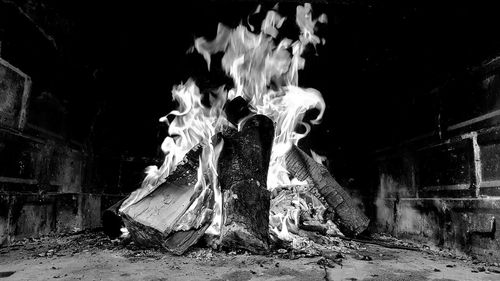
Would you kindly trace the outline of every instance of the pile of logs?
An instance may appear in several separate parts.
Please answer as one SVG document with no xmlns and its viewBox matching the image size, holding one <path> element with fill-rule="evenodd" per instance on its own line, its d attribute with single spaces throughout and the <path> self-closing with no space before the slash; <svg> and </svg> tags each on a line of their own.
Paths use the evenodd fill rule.
<svg viewBox="0 0 500 281">
<path fill-rule="evenodd" d="M 214 243 L 220 247 L 233 249 L 237 248 L 263 254 L 269 250 L 269 223 L 270 193 L 267 189 L 266 183 L 271 151 L 274 135 L 274 124 L 268 117 L 261 115 L 250 115 L 243 102 L 237 99 L 227 105 L 226 112 L 231 122 L 239 125 L 240 131 L 228 126 L 216 137 L 223 140 L 224 144 L 219 159 L 217 169 L 223 200 L 222 223 L 218 240 Z M 203 146 L 199 145 L 191 150 L 167 179 L 150 194 L 118 213 L 120 201 L 105 212 L 103 224 L 108 234 L 117 236 L 120 232 L 117 228 L 124 226 L 128 229 L 132 239 L 138 243 L 151 246 L 160 246 L 176 254 L 182 254 L 191 246 L 198 242 L 211 223 L 214 204 L 214 192 L 210 189 L 195 188 L 199 159 Z M 335 222 L 343 233 L 352 236 L 358 235 L 367 228 L 369 220 L 355 204 L 351 197 L 335 180 L 324 166 L 316 162 L 296 146 L 292 147 L 285 157 L 288 171 L 297 179 L 307 181 L 311 187 L 308 191 L 325 202 L 335 212 Z"/>
</svg>

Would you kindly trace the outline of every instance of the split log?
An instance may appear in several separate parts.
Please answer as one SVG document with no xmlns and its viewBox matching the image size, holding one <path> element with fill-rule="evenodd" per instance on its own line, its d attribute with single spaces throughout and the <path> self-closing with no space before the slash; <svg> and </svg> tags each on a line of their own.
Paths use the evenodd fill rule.
<svg viewBox="0 0 500 281">
<path fill-rule="evenodd" d="M 119 209 L 122 204 L 125 200 L 125 197 L 104 211 L 102 215 L 102 220 L 103 230 L 106 235 L 113 239 L 118 238 L 121 234 L 121 228 L 125 226 L 122 219 L 119 214 Z"/>
<path fill-rule="evenodd" d="M 269 246 L 269 218 L 270 194 L 266 186 L 267 176 L 274 133 L 274 124 L 268 117 L 261 115 L 256 115 L 247 119 L 242 126 L 241 132 L 231 129 L 225 130 L 222 135 L 224 142 L 224 146 L 219 157 L 218 172 L 221 189 L 223 193 L 223 221 L 221 229 L 220 242 L 222 247 L 243 249 L 258 253 L 268 252 Z"/>
<path fill-rule="evenodd" d="M 314 187 L 321 197 L 335 210 L 336 216 L 335 224 L 336 222 L 340 229 L 344 234 L 356 236 L 368 228 L 369 220 L 366 216 L 355 204 L 351 197 L 337 181 L 332 177 L 327 168 L 317 162 L 296 146 L 292 146 L 290 150 L 285 156 L 287 168 L 291 175 L 302 181 L 306 181 Z"/>
<path fill-rule="evenodd" d="M 213 195 L 210 189 L 204 190 L 194 188 L 197 181 L 197 173 L 199 161 L 203 146 L 197 145 L 191 151 L 187 153 L 184 159 L 164 182 L 151 193 L 125 209 L 121 213 L 125 225 L 134 241 L 143 245 L 156 247 L 160 246 L 177 254 L 181 254 L 199 240 L 211 223 L 211 213 L 213 206 Z"/>
</svg>

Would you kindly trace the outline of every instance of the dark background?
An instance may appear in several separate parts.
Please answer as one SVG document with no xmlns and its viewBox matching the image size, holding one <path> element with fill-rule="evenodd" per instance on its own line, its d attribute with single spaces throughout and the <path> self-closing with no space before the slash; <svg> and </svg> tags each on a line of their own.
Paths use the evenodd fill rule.
<svg viewBox="0 0 500 281">
<path fill-rule="evenodd" d="M 186 55 L 186 51 L 198 36 L 214 37 L 218 22 L 234 27 L 252 13 L 259 3 L 255 1 L 180 1 L 160 4 L 155 1 L 44 1 L 0 1 L 0 40 L 2 44 L 1 56 L 30 75 L 34 81 L 28 123 L 42 127 L 99 153 L 152 157 L 162 157 L 159 148 L 168 128 L 157 120 L 174 108 L 170 93 L 172 87 L 192 76 L 200 80 L 217 81 L 220 77 L 207 75 L 205 63 L 200 55 Z M 475 113 L 474 104 L 484 103 L 484 95 L 474 92 L 468 82 L 474 67 L 496 55 L 500 49 L 500 37 L 498 33 L 498 10 L 492 5 L 454 1 L 312 1 L 315 15 L 325 11 L 330 22 L 318 30 L 328 43 L 306 53 L 306 68 L 300 72 L 299 85 L 320 89 L 328 106 L 322 123 L 301 144 L 328 156 L 334 173 L 340 174 L 345 178 L 362 177 L 374 151 L 467 119 Z M 288 1 L 279 5 L 279 11 L 293 23 L 295 6 L 301 1 Z M 432 94 L 432 89 L 449 87 L 439 95 Z M 275 4 L 265 0 L 262 8 L 272 8 Z"/>
</svg>

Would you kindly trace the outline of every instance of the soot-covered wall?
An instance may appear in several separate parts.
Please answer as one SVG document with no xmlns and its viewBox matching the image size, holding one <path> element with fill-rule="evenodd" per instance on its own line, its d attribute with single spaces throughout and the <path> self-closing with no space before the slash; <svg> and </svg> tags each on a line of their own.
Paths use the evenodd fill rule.
<svg viewBox="0 0 500 281">
<path fill-rule="evenodd" d="M 78 31 L 80 20 L 44 1 L 0 1 L 0 245 L 6 245 L 16 240 L 57 232 L 70 232 L 101 226 L 101 211 L 135 188 L 140 183 L 144 168 L 155 161 L 151 159 L 157 148 L 151 144 L 150 154 L 145 153 L 132 155 L 114 142 L 104 143 L 113 132 L 106 134 L 108 124 L 101 120 L 115 121 L 101 116 L 108 113 L 101 94 L 112 89 L 102 82 L 102 73 L 95 59 L 89 59 L 83 63 L 82 50 L 89 50 L 87 45 L 71 35 L 72 31 L 82 36 L 82 31 Z"/>
<path fill-rule="evenodd" d="M 498 260 L 500 245 L 500 232 L 497 227 L 500 210 L 500 171 L 499 167 L 500 147 L 500 110 L 498 105 L 500 100 L 500 88 L 498 82 L 500 75 L 499 57 L 494 57 L 473 68 L 467 70 L 447 83 L 436 88 L 426 95 L 425 99 L 437 101 L 438 106 L 434 106 L 434 110 L 429 110 L 431 102 L 426 103 L 428 110 L 421 114 L 434 121 L 427 125 L 427 132 L 394 146 L 388 147 L 377 152 L 379 177 L 378 197 L 376 201 L 378 229 L 402 237 L 413 239 L 431 246 L 445 247 L 484 259 Z"/>
</svg>

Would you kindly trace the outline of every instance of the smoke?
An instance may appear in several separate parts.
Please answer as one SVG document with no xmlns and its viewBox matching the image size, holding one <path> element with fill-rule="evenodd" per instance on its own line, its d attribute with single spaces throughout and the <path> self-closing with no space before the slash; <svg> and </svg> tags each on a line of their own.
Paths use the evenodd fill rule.
<svg viewBox="0 0 500 281">
<path fill-rule="evenodd" d="M 405 233 L 416 233 L 421 231 L 422 221 L 421 216 L 417 210 L 412 206 L 411 202 L 407 202 L 401 203 L 399 199 L 413 197 L 407 187 L 397 182 L 390 176 L 382 174 L 380 180 L 379 191 L 375 203 L 377 210 L 377 224 L 383 229 L 388 232 Z"/>
</svg>

